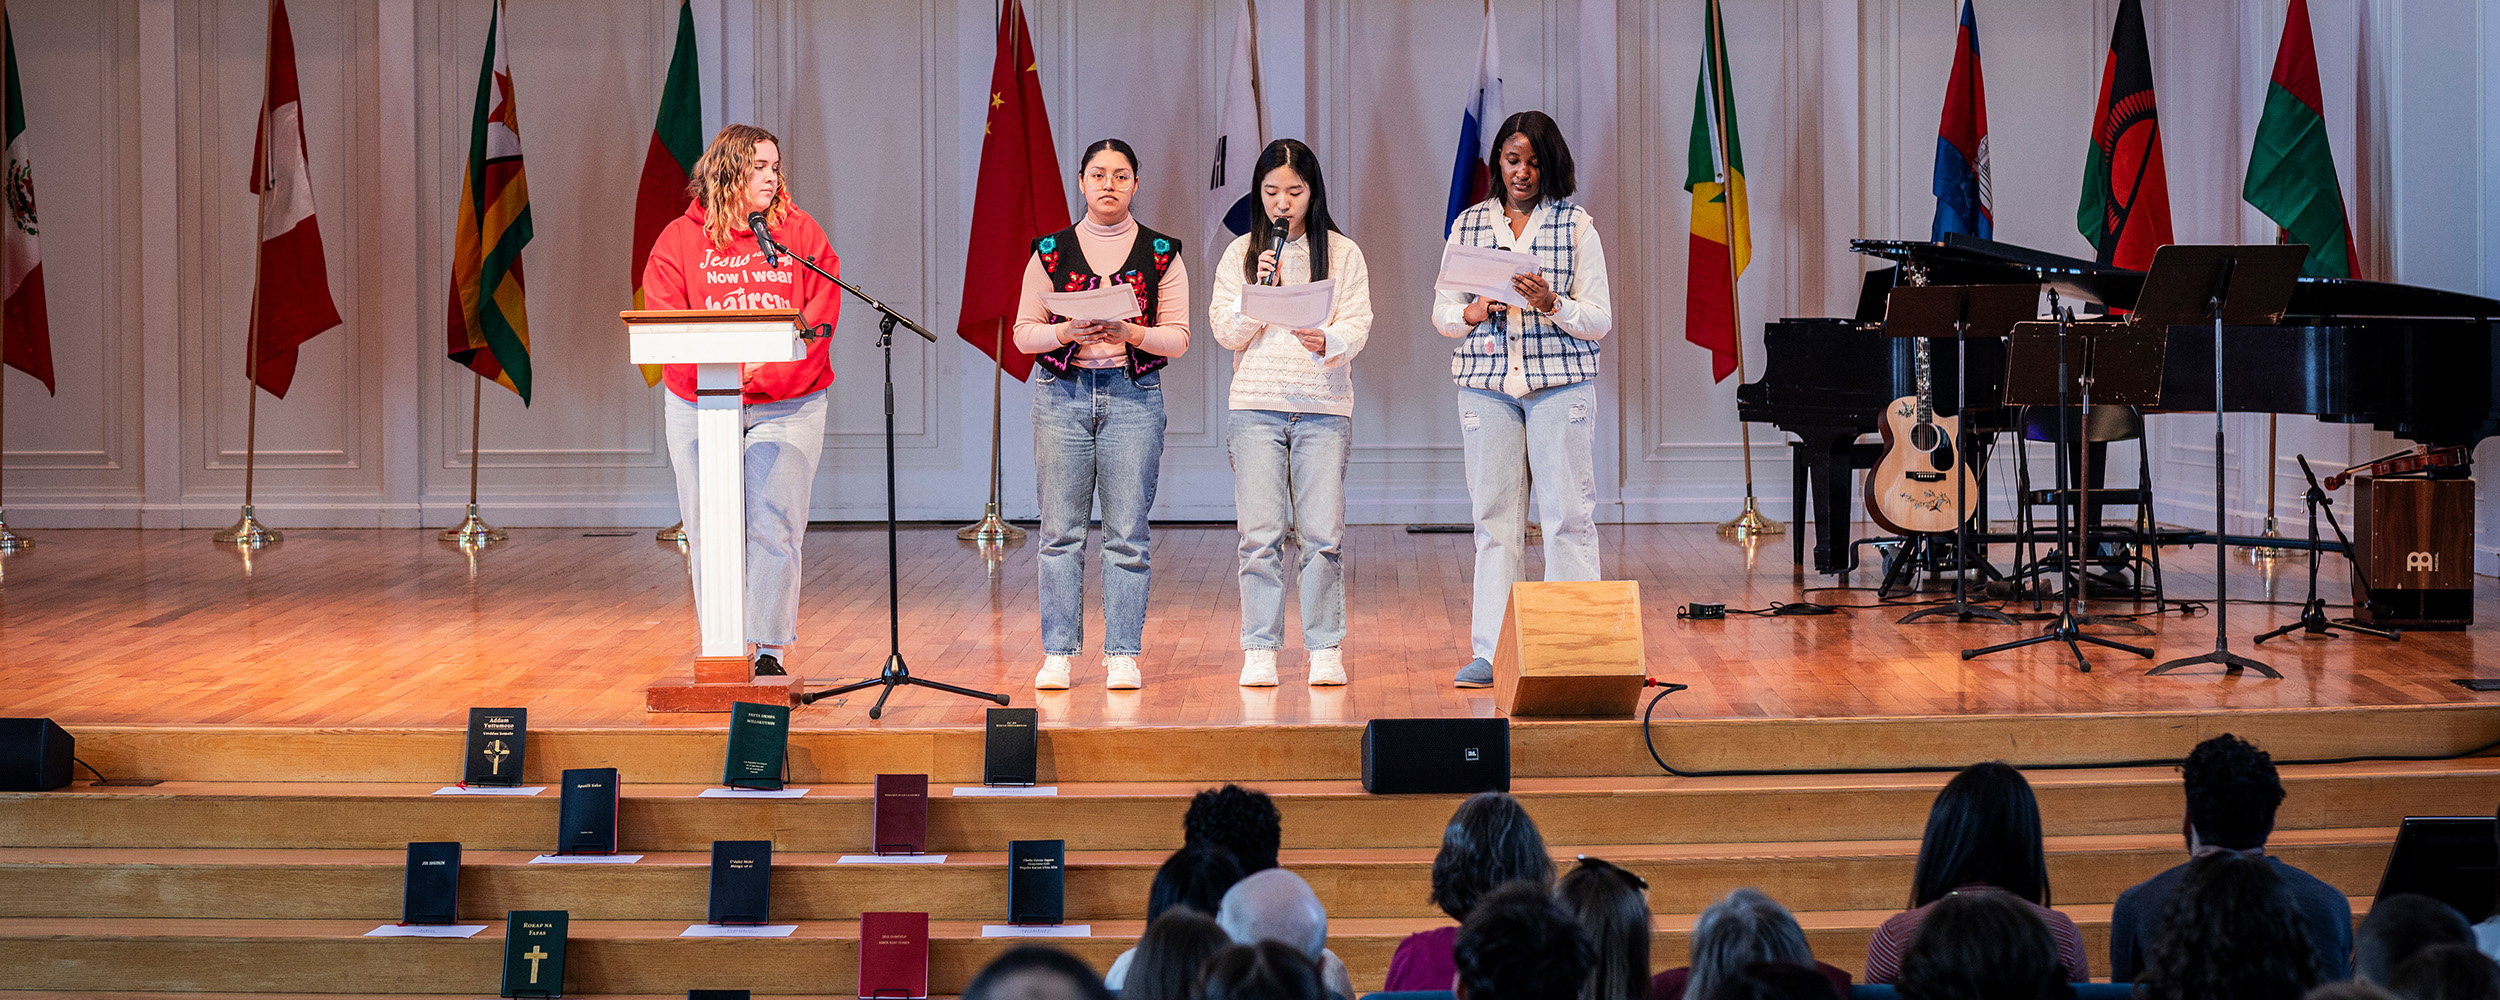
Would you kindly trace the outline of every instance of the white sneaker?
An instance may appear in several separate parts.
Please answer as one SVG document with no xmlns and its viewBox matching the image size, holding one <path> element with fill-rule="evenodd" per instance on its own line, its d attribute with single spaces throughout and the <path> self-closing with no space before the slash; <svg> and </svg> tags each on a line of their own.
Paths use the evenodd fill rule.
<svg viewBox="0 0 2500 1000">
<path fill-rule="evenodd" d="M 1340 648 L 1331 647 L 1309 651 L 1309 684 L 1315 687 L 1345 685 L 1348 680 L 1342 662 Z"/>
<path fill-rule="evenodd" d="M 1134 690 L 1142 687 L 1142 675 L 1134 655 L 1110 655 L 1105 657 L 1104 664 L 1107 673 L 1106 688 L 1112 690 Z"/>
<path fill-rule="evenodd" d="M 1034 685 L 1037 690 L 1064 690 L 1070 687 L 1072 657 L 1061 655 L 1045 655 L 1041 669 L 1035 675 Z"/>
<path fill-rule="evenodd" d="M 1245 687 L 1272 687 L 1278 685 L 1277 651 L 1261 649 L 1243 650 L 1243 665 L 1238 684 Z"/>
</svg>

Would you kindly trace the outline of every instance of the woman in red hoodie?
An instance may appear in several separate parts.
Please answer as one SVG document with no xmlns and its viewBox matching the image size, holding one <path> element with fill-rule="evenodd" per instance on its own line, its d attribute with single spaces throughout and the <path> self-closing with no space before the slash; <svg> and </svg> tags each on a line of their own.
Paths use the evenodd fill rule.
<svg viewBox="0 0 2500 1000">
<path fill-rule="evenodd" d="M 643 275 L 646 309 L 799 309 L 808 327 L 833 324 L 839 315 L 839 289 L 791 260 L 768 266 L 745 220 L 750 213 L 763 212 L 772 237 L 791 255 L 806 257 L 835 274 L 840 270 L 826 235 L 811 216 L 790 203 L 776 137 L 752 125 L 734 124 L 723 128 L 696 163 L 689 186 L 692 202 L 656 239 Z M 826 390 L 834 379 L 828 360 L 830 338 L 816 338 L 802 360 L 744 366 L 744 462 L 746 541 L 746 640 L 752 644 L 755 674 L 781 676 L 787 648 L 795 638 L 801 548 L 826 421 Z M 707 543 L 697 515 L 695 373 L 692 364 L 665 368 L 667 440 L 690 549 Z M 699 553 L 688 564 L 700 575 Z"/>
</svg>

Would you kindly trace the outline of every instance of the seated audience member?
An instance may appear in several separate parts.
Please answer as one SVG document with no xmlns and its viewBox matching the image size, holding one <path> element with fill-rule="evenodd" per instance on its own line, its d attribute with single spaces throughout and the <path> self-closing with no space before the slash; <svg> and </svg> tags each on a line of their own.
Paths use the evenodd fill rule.
<svg viewBox="0 0 2500 1000">
<path fill-rule="evenodd" d="M 2048 924 L 2020 898 L 2003 892 L 1953 893 L 1933 903 L 1902 959 L 1896 987 L 1903 1000 L 2068 1000 L 2074 993 Z"/>
<path fill-rule="evenodd" d="M 1931 807 L 1915 867 L 1910 909 L 1887 920 L 1870 940 L 1864 973 L 1866 983 L 1892 983 L 1898 979 L 1902 957 L 1930 908 L 1950 894 L 2001 893 L 2020 898 L 2046 924 L 2057 943 L 2057 957 L 2069 983 L 2090 979 L 2082 937 L 2071 919 L 2051 909 L 2040 812 L 2031 788 L 2019 772 L 2004 763 L 1988 762 L 1965 768 L 1941 789 Z"/>
<path fill-rule="evenodd" d="M 1113 1000 L 1109 992 L 1084 962 L 1064 952 L 1044 946 L 1026 945 L 1010 950 L 987 964 L 965 988 L 961 1000 Z"/>
<path fill-rule="evenodd" d="M 1187 906 L 1174 907 L 1151 921 L 1136 946 L 1123 957 L 1134 956 L 1126 971 L 1121 1000 L 1197 1000 L 1206 962 L 1234 943 L 1215 919 Z"/>
<path fill-rule="evenodd" d="M 1458 932 L 1453 948 L 1456 1000 L 1576 1000 L 1595 963 L 1594 948 L 1542 882 L 1516 881 L 1497 887 L 1478 900 Z"/>
<path fill-rule="evenodd" d="M 1235 944 L 1223 950 L 1207 962 L 1200 996 L 1205 1000 L 1325 1000 L 1324 987 L 1312 962 L 1283 942 L 1263 941 L 1248 945 Z"/>
<path fill-rule="evenodd" d="M 1554 893 L 1595 949 L 1595 967 L 1580 992 L 1580 1000 L 1647 1000 L 1650 992 L 1650 947 L 1653 930 L 1646 881 L 1634 873 L 1603 860 L 1582 855 L 1576 867 L 1558 880 Z"/>
<path fill-rule="evenodd" d="M 1784 963 L 1765 962 L 1749 965 L 1715 988 L 1706 1000 L 1826 1000 L 1831 994 L 1831 983 L 1815 970 Z"/>
<path fill-rule="evenodd" d="M 2344 980 L 2320 985 L 2307 993 L 2301 1000 L 2396 1000 L 2391 995 L 2378 987 L 2358 980 Z"/>
<path fill-rule="evenodd" d="M 2500 1000 L 2500 966 L 2471 946 L 2450 944 L 2435 946 L 2422 950 L 2395 967 L 2385 985 L 2388 992 L 2400 1000 Z"/>
<path fill-rule="evenodd" d="M 1659 972 L 1651 981 L 1650 1000 L 1702 1000 L 1750 967 L 1768 963 L 1812 970 L 1826 983 L 1824 997 L 1847 998 L 1851 981 L 1849 972 L 1814 960 L 1799 924 L 1785 908 L 1756 889 L 1740 887 L 1703 910 L 1695 922 L 1688 946 L 1692 965 Z"/>
<path fill-rule="evenodd" d="M 2473 929 L 2452 906 L 2427 896 L 2408 893 L 2377 900 L 2355 933 L 2352 964 L 2354 978 L 2383 987 L 2390 982 L 2389 976 L 2396 967 L 2420 951 L 2440 945 L 2457 944 L 2472 946 L 2475 942 Z"/>
<path fill-rule="evenodd" d="M 2223 734 L 2198 744 L 2181 767 L 2186 800 L 2185 827 L 2191 857 L 2226 851 L 2264 858 L 2282 882 L 2308 936 L 2321 980 L 2347 978 L 2353 936 L 2349 903 L 2340 890 L 2263 852 L 2285 793 L 2269 755 L 2233 735 Z M 2188 864 L 2179 865 L 2121 893 L 2112 909 L 2110 975 L 2112 982 L 2134 981 L 2161 932 L 2158 922 L 2183 880 Z"/>
<path fill-rule="evenodd" d="M 1239 862 L 1244 876 L 1277 866 L 1281 840 L 1281 815 L 1267 794 L 1228 783 L 1220 788 L 1199 791 L 1193 798 L 1183 817 L 1185 843 L 1214 844 L 1230 852 Z"/>
<path fill-rule="evenodd" d="M 1432 868 L 1430 901 L 1453 919 L 1463 922 L 1479 899 L 1504 882 L 1525 879 L 1542 889 L 1550 887 L 1555 877 L 1554 866 L 1534 822 L 1514 797 L 1502 792 L 1481 792 L 1466 800 L 1450 818 Z M 1444 927 L 1412 934 L 1398 944 L 1389 962 L 1384 989 L 1391 991 L 1451 989 L 1456 976 L 1453 949 L 1459 928 Z"/>
<path fill-rule="evenodd" d="M 1209 917 L 1214 917 L 1225 893 L 1244 876 L 1241 867 L 1228 850 L 1212 844 L 1189 843 L 1168 857 L 1158 870 L 1150 887 L 1147 915 L 1150 924 L 1174 906 L 1184 906 Z M 1119 955 L 1104 978 L 1107 989 L 1122 990 L 1137 949 L 1133 948 Z"/>
<path fill-rule="evenodd" d="M 2295 1000 L 2320 981 L 2311 936 L 2273 864 L 2234 850 L 2202 855 L 2190 861 L 2158 922 L 2163 931 L 2153 942 L 2134 981 L 2137 1000 Z"/>
<path fill-rule="evenodd" d="M 1323 906 L 1305 880 L 1286 869 L 1272 868 L 1247 876 L 1224 895 L 1216 919 L 1233 943 L 1245 945 L 1271 940 L 1290 947 L 1313 964 L 1329 993 L 1350 999 L 1353 994 L 1349 973 L 1341 960 L 1326 947 L 1327 919 Z"/>
</svg>

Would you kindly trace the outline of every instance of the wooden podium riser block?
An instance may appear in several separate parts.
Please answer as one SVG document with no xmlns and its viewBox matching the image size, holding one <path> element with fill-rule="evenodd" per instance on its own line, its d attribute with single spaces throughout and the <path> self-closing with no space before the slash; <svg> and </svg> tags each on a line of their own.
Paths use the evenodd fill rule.
<svg viewBox="0 0 2500 1000">
<path fill-rule="evenodd" d="M 1492 664 L 1495 677 L 1495 704 L 1509 716 L 1588 716 L 1623 717 L 1631 715 L 1643 682 L 1645 661 L 1639 585 L 1630 581 L 1523 582 L 1512 585 Z"/>
<path fill-rule="evenodd" d="M 670 681 L 652 685 L 646 691 L 648 711 L 659 713 L 728 713 L 735 703 L 796 705 L 805 688 L 803 678 L 794 675 L 746 678 L 746 667 L 724 673 L 733 682 L 719 683 L 701 681 L 702 669 L 699 664 L 697 682 Z M 536 734 L 532 734 L 534 751 Z"/>
<path fill-rule="evenodd" d="M 2181 756 L 2200 739 L 2237 732 L 2282 759 L 2453 753 L 2500 738 L 2500 706 L 2474 703 L 2341 709 L 2228 710 L 2088 715 L 1676 720 L 1671 697 L 1653 727 L 1660 751 L 1673 765 L 1690 770 L 1962 765 L 1991 758 L 2026 765 Z M 455 781 L 464 737 L 459 729 L 72 726 L 80 756 L 110 775 L 180 781 Z M 1042 781 L 1099 780 L 1253 783 L 1359 779 L 1361 726 L 1054 728 L 1045 719 L 1040 760 Z M 823 729 L 856 720 L 857 711 L 820 706 L 798 713 L 790 747 L 793 778 L 801 783 L 856 782 L 873 773 L 927 773 L 939 786 L 979 782 L 983 734 L 977 729 Z M 532 783 L 552 783 L 565 767 L 615 766 L 634 782 L 687 784 L 717 781 L 726 739 L 720 728 L 690 729 L 539 729 L 531 732 L 525 774 Z M 1644 748 L 1637 720 L 1530 720 L 1511 726 L 1515 777 L 1651 777 L 1660 773 Z M 1668 664 L 1660 676 L 1679 679 Z"/>
</svg>

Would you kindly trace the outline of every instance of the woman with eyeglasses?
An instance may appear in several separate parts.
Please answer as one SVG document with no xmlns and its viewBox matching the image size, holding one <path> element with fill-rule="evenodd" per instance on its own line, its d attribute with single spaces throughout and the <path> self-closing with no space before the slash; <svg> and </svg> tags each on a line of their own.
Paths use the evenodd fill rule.
<svg viewBox="0 0 2500 1000">
<path fill-rule="evenodd" d="M 1577 866 L 1558 881 L 1554 893 L 1596 949 L 1596 963 L 1579 994 L 1579 1000 L 1648 1000 L 1650 993 L 1650 945 L 1653 932 L 1647 882 L 1635 873 L 1598 858 L 1580 854 Z"/>
<path fill-rule="evenodd" d="M 1105 688 L 1124 691 L 1141 687 L 1142 638 L 1151 572 L 1148 515 L 1154 501 L 1166 422 L 1160 371 L 1190 348 L 1188 281 L 1180 241 L 1142 226 L 1129 213 L 1139 180 L 1135 152 L 1120 139 L 1103 139 L 1087 147 L 1077 168 L 1087 214 L 1076 225 L 1038 239 L 1025 275 L 1014 335 L 1018 349 L 1037 356 L 1032 412 L 1040 513 L 1039 590 L 1044 658 L 1034 680 L 1037 691 L 1069 688 L 1074 659 L 1084 647 L 1083 592 L 1085 534 L 1099 504 L 1102 534 Z M 1044 293 L 1094 290 L 1120 286 L 1136 295 L 1136 312 L 1118 319 L 1072 319 L 1053 312 L 1043 301 Z"/>
</svg>

